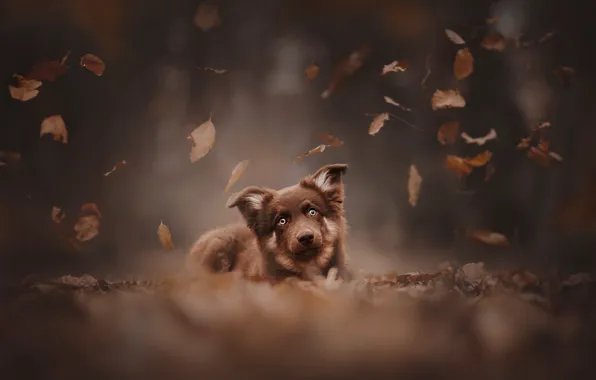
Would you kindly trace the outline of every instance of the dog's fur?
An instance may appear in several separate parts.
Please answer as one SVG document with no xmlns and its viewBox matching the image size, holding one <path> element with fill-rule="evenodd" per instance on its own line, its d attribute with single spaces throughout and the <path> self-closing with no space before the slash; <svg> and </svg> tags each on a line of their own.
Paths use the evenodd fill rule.
<svg viewBox="0 0 596 380">
<path fill-rule="evenodd" d="M 322 166 L 317 172 L 302 179 L 298 184 L 278 190 L 250 186 L 229 198 L 227 205 L 230 209 L 237 206 L 247 225 L 236 224 L 210 231 L 201 236 L 192 248 L 187 259 L 187 267 L 192 270 L 200 269 L 215 272 L 225 272 L 240 271 L 245 278 L 279 280 L 290 277 L 297 277 L 308 280 L 312 280 L 321 275 L 326 276 L 330 268 L 336 267 L 342 279 L 349 280 L 351 276 L 347 266 L 347 257 L 344 251 L 345 246 L 346 222 L 344 215 L 344 192 L 342 178 L 347 169 L 347 165 L 339 164 Z"/>
</svg>

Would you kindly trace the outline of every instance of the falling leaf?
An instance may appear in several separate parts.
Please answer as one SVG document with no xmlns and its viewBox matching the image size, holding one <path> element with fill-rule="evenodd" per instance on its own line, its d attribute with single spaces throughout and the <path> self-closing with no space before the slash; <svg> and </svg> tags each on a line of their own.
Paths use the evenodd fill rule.
<svg viewBox="0 0 596 380">
<path fill-rule="evenodd" d="M 318 76 L 320 72 L 320 67 L 315 64 L 311 64 L 304 70 L 304 74 L 306 78 L 310 81 L 312 81 Z"/>
<path fill-rule="evenodd" d="M 221 75 L 229 71 L 226 69 L 217 69 L 209 67 L 199 67 L 196 69 L 200 70 L 213 72 L 213 73 Z"/>
<path fill-rule="evenodd" d="M 193 146 L 191 150 L 190 156 L 191 164 L 196 162 L 208 154 L 211 149 L 212 149 L 215 142 L 216 131 L 211 119 L 202 124 L 193 131 L 187 138 L 193 142 Z"/>
<path fill-rule="evenodd" d="M 17 86 L 9 85 L 9 89 L 11 97 L 17 100 L 25 102 L 34 98 L 40 93 L 38 89 L 42 84 L 42 82 L 37 80 L 32 79 L 30 80 L 18 74 L 13 74 L 13 77 L 16 78 Z"/>
<path fill-rule="evenodd" d="M 74 230 L 76 233 L 76 239 L 82 242 L 88 241 L 96 237 L 99 233 L 100 221 L 97 215 L 91 214 L 93 215 L 88 215 L 80 216 L 74 226 Z"/>
<path fill-rule="evenodd" d="M 486 230 L 473 230 L 469 235 L 472 239 L 489 245 L 500 246 L 505 247 L 509 246 L 509 242 L 506 236 L 502 234 Z"/>
<path fill-rule="evenodd" d="M 536 127 L 536 129 L 540 129 L 547 128 L 551 126 L 551 123 L 547 121 L 545 122 L 543 122 Z"/>
<path fill-rule="evenodd" d="M 322 144 L 313 149 L 297 157 L 294 161 L 296 163 L 300 162 L 302 160 L 307 157 L 311 155 L 320 153 L 324 152 L 327 146 L 328 145 Z"/>
<path fill-rule="evenodd" d="M 68 133 L 66 128 L 65 123 L 61 115 L 54 115 L 46 118 L 41 122 L 40 138 L 47 134 L 53 135 L 55 141 L 59 141 L 61 140 L 63 144 L 68 144 Z"/>
<path fill-rule="evenodd" d="M 338 138 L 335 136 L 328 133 L 317 133 L 317 136 L 319 140 L 320 140 L 326 145 L 330 147 L 338 147 L 343 145 L 343 141 Z"/>
<path fill-rule="evenodd" d="M 385 121 L 389 120 L 389 114 L 387 113 L 382 113 L 377 115 L 376 115 L 373 120 L 369 127 L 368 134 L 372 136 L 376 135 L 380 130 L 384 127 Z"/>
<path fill-rule="evenodd" d="M 90 212 L 96 215 L 101 219 L 102 215 L 96 203 L 90 202 L 89 203 L 85 203 L 81 206 L 80 211 L 82 213 L 86 213 Z"/>
<path fill-rule="evenodd" d="M 228 192 L 230 189 L 238 180 L 243 174 L 247 168 L 249 163 L 249 160 L 243 160 L 236 165 L 233 170 L 225 189 L 224 192 Z"/>
<path fill-rule="evenodd" d="M 53 206 L 52 208 L 51 215 L 52 219 L 56 224 L 60 224 L 63 219 L 65 218 L 65 214 L 63 210 L 59 207 Z"/>
<path fill-rule="evenodd" d="M 389 73 L 390 72 L 403 72 L 407 71 L 408 65 L 408 61 L 404 60 L 400 61 L 394 61 L 387 65 L 384 65 L 381 75 L 385 75 Z"/>
<path fill-rule="evenodd" d="M 446 122 L 442 124 L 437 133 L 437 139 L 442 145 L 446 145 L 454 143 L 457 141 L 460 123 L 457 121 Z"/>
<path fill-rule="evenodd" d="M 488 151 L 485 151 L 472 158 L 468 158 L 464 159 L 465 163 L 473 167 L 480 167 L 485 165 L 490 161 L 492 157 L 492 153 Z"/>
<path fill-rule="evenodd" d="M 433 95 L 431 101 L 433 111 L 434 110 L 445 108 L 460 108 L 465 107 L 466 103 L 464 98 L 460 93 L 458 89 L 441 90 L 437 89 Z"/>
<path fill-rule="evenodd" d="M 459 80 L 464 79 L 473 73 L 474 67 L 474 59 L 468 48 L 464 48 L 457 51 L 456 56 L 454 62 L 453 70 L 455 78 Z"/>
<path fill-rule="evenodd" d="M 336 69 L 331 83 L 325 91 L 321 95 L 322 99 L 327 99 L 335 91 L 346 76 L 354 74 L 357 70 L 361 68 L 365 60 L 372 50 L 367 46 L 364 46 L 351 53 L 349 57 L 341 62 Z"/>
<path fill-rule="evenodd" d="M 491 128 L 491 129 L 488 134 L 483 137 L 473 138 L 471 137 L 465 132 L 462 133 L 461 136 L 468 144 L 472 144 L 474 143 L 480 146 L 484 145 L 487 141 L 493 140 L 497 138 L 497 134 L 495 130 Z"/>
<path fill-rule="evenodd" d="M 160 225 L 158 226 L 157 233 L 160 242 L 163 247 L 168 250 L 174 250 L 175 248 L 173 244 L 171 233 L 168 227 L 164 224 L 163 225 L 163 221 L 160 221 Z"/>
<path fill-rule="evenodd" d="M 105 173 L 104 172 L 104 176 L 108 176 L 114 172 L 117 169 L 127 164 L 126 160 L 123 160 L 115 164 L 111 170 Z"/>
<path fill-rule="evenodd" d="M 386 96 L 384 96 L 384 99 L 386 103 L 396 106 L 404 111 L 409 112 L 413 111 L 411 109 L 400 104 L 395 101 L 391 98 Z"/>
<path fill-rule="evenodd" d="M 447 36 L 454 44 L 461 45 L 466 44 L 466 43 L 460 35 L 453 31 L 449 29 L 445 29 L 445 32 Z"/>
<path fill-rule="evenodd" d="M 412 207 L 415 207 L 417 204 L 422 181 L 422 178 L 419 173 L 415 165 L 412 164 L 410 167 L 409 172 L 408 186 L 409 202 Z"/>
<path fill-rule="evenodd" d="M 105 70 L 106 65 L 100 58 L 92 54 L 89 53 L 82 56 L 80 60 L 80 66 L 88 70 L 97 76 L 102 76 Z"/>
<path fill-rule="evenodd" d="M 481 45 L 484 49 L 502 52 L 506 48 L 506 43 L 505 39 L 501 34 L 497 33 L 493 33 L 485 36 L 481 43 Z"/>
<path fill-rule="evenodd" d="M 219 26 L 221 23 L 219 12 L 217 5 L 210 1 L 203 1 L 198 7 L 195 13 L 194 18 L 194 25 L 203 31 L 207 31 L 216 26 Z"/>
<path fill-rule="evenodd" d="M 554 152 L 549 151 L 548 148 L 544 149 L 537 147 L 531 146 L 528 151 L 527 156 L 531 159 L 540 164 L 542 166 L 547 167 L 551 166 L 552 160 L 559 162 L 563 162 L 563 158 L 558 154 Z"/>
<path fill-rule="evenodd" d="M 57 77 L 63 74 L 67 71 L 69 67 L 62 64 L 62 62 L 58 60 L 41 60 L 33 65 L 31 71 L 24 75 L 27 79 L 33 80 L 44 81 L 55 81 Z"/>
<path fill-rule="evenodd" d="M 489 162 L 492 157 L 492 153 L 486 151 L 472 158 L 463 158 L 453 155 L 448 155 L 446 158 L 446 167 L 451 170 L 455 172 L 460 177 L 468 175 L 473 171 L 473 167 L 480 167 L 485 165 Z"/>
</svg>

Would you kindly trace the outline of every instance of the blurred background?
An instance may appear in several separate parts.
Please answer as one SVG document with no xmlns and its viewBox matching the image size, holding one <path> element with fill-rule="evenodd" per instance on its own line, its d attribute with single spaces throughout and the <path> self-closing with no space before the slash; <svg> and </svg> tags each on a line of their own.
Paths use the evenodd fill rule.
<svg viewBox="0 0 596 380">
<path fill-rule="evenodd" d="M 5 281 L 34 273 L 69 273 L 128 274 L 177 268 L 190 245 L 204 231 L 238 219 L 238 212 L 224 207 L 228 195 L 223 190 L 236 163 L 249 158 L 251 164 L 232 191 L 252 184 L 276 188 L 290 185 L 327 163 L 349 163 L 346 179 L 346 210 L 350 227 L 350 252 L 355 266 L 374 271 L 423 269 L 445 260 L 481 260 L 508 265 L 556 266 L 563 270 L 587 270 L 594 262 L 596 215 L 596 173 L 594 113 L 594 35 L 588 3 L 529 0 L 506 1 L 304 0 L 211 0 L 207 3 L 218 9 L 220 24 L 206 31 L 195 26 L 195 14 L 202 0 L 54 0 L 1 0 L 0 5 L 0 73 L 5 89 L 0 98 L 0 151 L 20 152 L 20 163 L 0 167 L 0 274 Z M 24 74 L 40 59 L 59 60 L 70 50 L 69 71 L 53 82 L 44 82 L 37 97 L 24 103 L 12 98 L 7 90 L 14 73 Z M 95 202 L 102 212 L 100 235 L 76 249 L 58 234 L 51 218 L 52 206 L 61 207 L 67 214 L 61 225 L 71 230 L 83 202 Z M 551 149 L 563 156 L 563 163 L 545 169 L 514 148 L 531 127 L 548 120 Z M 474 156 L 486 149 L 492 151 L 496 172 L 487 182 L 482 171 L 460 181 L 445 168 L 445 154 Z M 462 141 L 446 147 L 437 143 L 437 130 L 443 122 L 459 119 L 461 130 L 473 136 L 484 136 L 493 127 L 500 137 L 482 147 Z M 185 137 L 211 116 L 217 132 L 214 149 L 193 165 L 188 156 L 192 145 Z M 447 39 L 444 28 L 455 30 L 466 40 L 475 61 L 473 75 L 459 82 L 453 78 L 453 59 L 459 47 Z M 361 69 L 346 78 L 327 100 L 319 96 L 331 82 L 339 64 L 363 45 L 371 49 Z M 459 88 L 468 102 L 465 108 L 432 111 L 430 99 L 436 89 Z M 68 145 L 39 136 L 40 121 L 53 114 L 62 114 L 69 132 Z M 507 235 L 512 245 L 508 249 L 473 243 L 464 236 L 467 229 L 487 229 Z M 484 49 L 479 45 L 488 32 L 536 43 L 499 52 Z M 294 165 L 294 158 L 320 144 L 315 133 L 330 132 L 345 143 Z M 410 165 L 415 163 L 423 180 L 418 206 L 408 204 L 407 180 Z M 387 111 L 408 120 L 417 130 L 392 117 L 375 137 L 366 133 L 373 115 Z M 78 65 L 78 58 L 89 52 L 106 62 L 105 74 L 99 78 Z M 161 220 L 171 229 L 176 251 L 161 248 L 156 231 Z M 408 71 L 380 76 L 383 66 L 395 60 L 409 60 Z M 573 67 L 575 74 L 561 83 L 553 71 L 562 66 Z M 313 62 L 320 67 L 320 74 L 311 82 L 304 77 L 304 69 Z M 383 101 L 385 95 L 414 110 L 405 113 Z M 108 176 L 102 175 L 123 159 L 129 163 Z M 197 67 L 229 70 L 223 75 Z M 554 35 L 541 43 L 537 41 L 550 32 Z"/>
</svg>

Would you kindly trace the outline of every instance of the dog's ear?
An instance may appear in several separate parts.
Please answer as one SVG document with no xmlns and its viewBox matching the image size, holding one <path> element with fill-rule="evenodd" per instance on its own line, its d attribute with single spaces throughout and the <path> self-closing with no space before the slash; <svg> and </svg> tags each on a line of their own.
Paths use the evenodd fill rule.
<svg viewBox="0 0 596 380">
<path fill-rule="evenodd" d="M 302 185 L 307 185 L 314 186 L 321 190 L 327 197 L 330 201 L 342 203 L 344 199 L 344 195 L 342 177 L 347 170 L 348 166 L 344 164 L 330 164 L 322 167 L 313 174 L 302 181 Z"/>
<path fill-rule="evenodd" d="M 253 186 L 250 186 L 231 196 L 226 203 L 226 207 L 230 208 L 237 207 L 247 223 L 248 227 L 257 233 L 257 229 L 260 224 L 260 216 L 264 214 L 267 204 L 271 199 L 273 195 L 271 190 Z"/>
</svg>

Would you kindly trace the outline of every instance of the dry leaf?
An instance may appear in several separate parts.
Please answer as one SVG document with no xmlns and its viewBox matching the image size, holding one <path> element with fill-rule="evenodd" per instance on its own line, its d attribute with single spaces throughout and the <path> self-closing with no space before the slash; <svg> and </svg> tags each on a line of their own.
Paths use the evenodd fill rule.
<svg viewBox="0 0 596 380">
<path fill-rule="evenodd" d="M 387 65 L 384 65 L 381 75 L 385 75 L 389 73 L 390 72 L 403 72 L 407 71 L 408 65 L 408 61 L 404 60 L 400 61 L 394 61 Z"/>
<path fill-rule="evenodd" d="M 464 79 L 473 73 L 474 67 L 474 59 L 468 48 L 465 48 L 458 50 L 455 57 L 453 70 L 455 78 L 459 80 Z"/>
<path fill-rule="evenodd" d="M 88 241 L 96 237 L 99 233 L 100 221 L 97 215 L 91 214 L 93 215 L 86 215 L 79 217 L 74 227 L 74 231 L 76 232 L 76 239 L 82 242 Z"/>
<path fill-rule="evenodd" d="M 492 157 L 492 153 L 486 151 L 472 158 L 463 158 L 453 155 L 448 155 L 446 158 L 446 167 L 456 173 L 458 177 L 462 177 L 468 175 L 473 171 L 473 167 L 480 167 L 485 165 L 489 162 Z"/>
<path fill-rule="evenodd" d="M 174 250 L 175 248 L 173 244 L 171 233 L 168 227 L 161 221 L 159 227 L 158 225 L 157 234 L 160 242 L 165 249 L 170 250 Z"/>
<path fill-rule="evenodd" d="M 81 57 L 80 62 L 80 66 L 88 70 L 97 76 L 102 76 L 105 70 L 106 65 L 100 58 L 92 54 L 86 54 Z"/>
<path fill-rule="evenodd" d="M 81 206 L 80 211 L 82 213 L 86 213 L 90 212 L 96 215 L 101 219 L 102 215 L 96 203 L 90 202 L 89 203 L 85 203 Z"/>
<path fill-rule="evenodd" d="M 409 112 L 413 111 L 411 109 L 400 104 L 396 102 L 391 98 L 386 96 L 384 96 L 384 99 L 386 103 L 396 106 L 404 111 Z"/>
<path fill-rule="evenodd" d="M 485 151 L 472 158 L 468 158 L 464 159 L 465 163 L 473 167 L 480 167 L 485 165 L 489 162 L 492 157 L 492 153 L 488 151 Z"/>
<path fill-rule="evenodd" d="M 484 145 L 487 141 L 493 140 L 497 138 L 497 134 L 495 130 L 491 128 L 491 129 L 487 135 L 483 137 L 473 138 L 471 137 L 465 132 L 462 133 L 461 136 L 468 144 L 472 144 L 474 143 L 480 146 Z"/>
<path fill-rule="evenodd" d="M 17 86 L 9 85 L 9 91 L 12 98 L 25 102 L 34 98 L 40 93 L 38 89 L 42 84 L 42 82 L 37 80 L 32 79 L 30 80 L 18 74 L 13 74 L 13 77 L 16 78 Z"/>
<path fill-rule="evenodd" d="M 445 32 L 447 36 L 454 44 L 461 45 L 466 44 L 466 43 L 460 35 L 453 31 L 449 29 L 445 29 Z"/>
<path fill-rule="evenodd" d="M 211 1 L 203 1 L 198 7 L 195 13 L 194 18 L 194 25 L 199 28 L 203 31 L 207 31 L 212 28 L 221 24 L 220 16 L 219 15 L 219 11 L 216 4 Z"/>
<path fill-rule="evenodd" d="M 470 237 L 474 240 L 490 245 L 506 247 L 509 246 L 509 242 L 506 236 L 502 235 L 502 234 L 486 230 L 475 230 L 470 233 Z"/>
<path fill-rule="evenodd" d="M 369 127 L 368 134 L 372 136 L 376 135 L 380 130 L 384 127 L 385 121 L 389 120 L 389 114 L 387 113 L 382 113 L 377 115 L 376 115 L 373 120 Z"/>
<path fill-rule="evenodd" d="M 239 162 L 234 168 L 224 191 L 224 192 L 228 192 L 230 189 L 238 180 L 243 174 L 247 168 L 249 163 L 249 160 L 244 160 L 240 162 Z"/>
<path fill-rule="evenodd" d="M 320 67 L 315 64 L 311 64 L 304 70 L 304 74 L 306 78 L 310 81 L 314 80 L 319 74 L 320 72 Z"/>
<path fill-rule="evenodd" d="M 57 77 L 63 74 L 68 70 L 68 66 L 65 66 L 61 61 L 57 60 L 41 60 L 33 65 L 32 69 L 24 76 L 28 79 L 42 81 L 55 81 Z"/>
<path fill-rule="evenodd" d="M 422 178 L 419 173 L 415 165 L 411 165 L 409 170 L 408 189 L 409 198 L 409 202 L 412 207 L 416 206 L 418 201 L 420 189 L 421 188 Z"/>
<path fill-rule="evenodd" d="M 297 157 L 294 161 L 296 163 L 300 162 L 302 160 L 307 157 L 311 155 L 320 153 L 324 152 L 327 146 L 328 145 L 322 144 L 305 153 Z"/>
<path fill-rule="evenodd" d="M 338 138 L 335 136 L 328 133 L 317 133 L 317 138 L 321 140 L 324 144 L 330 147 L 338 147 L 343 145 L 343 141 Z"/>
<path fill-rule="evenodd" d="M 493 33 L 485 36 L 481 43 L 481 45 L 484 49 L 502 52 L 506 48 L 506 43 L 505 39 L 501 34 L 497 33 Z"/>
<path fill-rule="evenodd" d="M 212 72 L 216 74 L 223 74 L 227 72 L 229 70 L 225 69 L 217 69 L 209 67 L 198 67 L 197 69 L 199 70 L 208 71 Z"/>
<path fill-rule="evenodd" d="M 61 115 L 54 115 L 46 118 L 42 121 L 41 125 L 40 134 L 40 138 L 47 134 L 53 135 L 55 141 L 59 141 L 61 140 L 63 144 L 68 144 L 68 133 L 66 128 L 65 123 Z"/>
<path fill-rule="evenodd" d="M 123 160 L 115 164 L 111 170 L 105 173 L 104 172 L 104 176 L 108 176 L 114 172 L 117 169 L 127 164 L 126 160 Z"/>
<path fill-rule="evenodd" d="M 541 165 L 545 167 L 549 167 L 553 160 L 560 162 L 564 159 L 558 154 L 554 152 L 549 151 L 547 146 L 545 150 L 538 147 L 531 146 L 527 154 L 528 158 L 532 159 Z"/>
<path fill-rule="evenodd" d="M 60 224 L 63 219 L 65 218 L 65 214 L 63 210 L 59 207 L 53 206 L 52 208 L 51 215 L 52 219 L 55 223 Z"/>
<path fill-rule="evenodd" d="M 437 139 L 442 145 L 446 145 L 451 144 L 456 142 L 458 137 L 460 123 L 457 121 L 452 121 L 443 123 L 438 131 L 437 135 Z"/>
<path fill-rule="evenodd" d="M 206 155 L 213 148 L 215 141 L 216 131 L 211 119 L 202 124 L 194 130 L 187 138 L 193 142 L 193 146 L 191 150 L 190 157 L 191 163 L 195 163 Z"/>
<path fill-rule="evenodd" d="M 349 57 L 340 63 L 336 69 L 331 83 L 327 89 L 320 95 L 324 99 L 328 98 L 338 87 L 347 75 L 353 75 L 357 70 L 361 68 L 367 56 L 370 54 L 371 50 L 368 46 L 364 46 L 359 49 L 351 53 Z"/>
<path fill-rule="evenodd" d="M 433 95 L 431 101 L 432 109 L 435 110 L 445 108 L 461 108 L 465 107 L 466 103 L 463 97 L 460 93 L 458 89 L 441 90 L 437 89 Z"/>
</svg>

